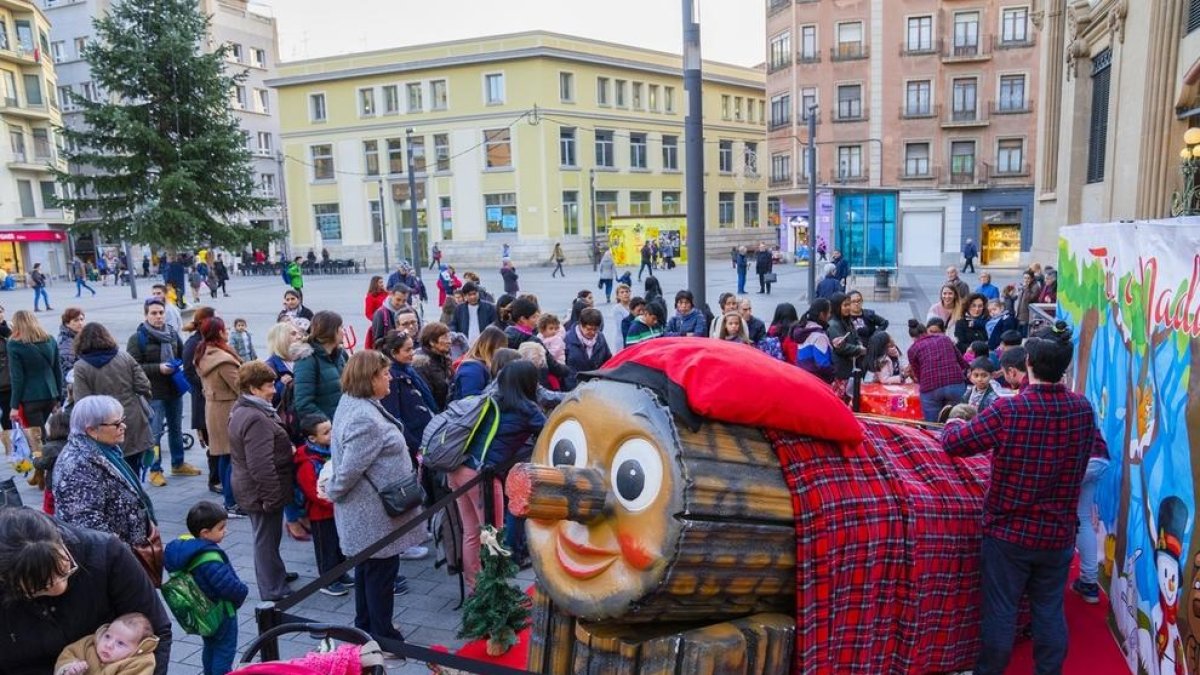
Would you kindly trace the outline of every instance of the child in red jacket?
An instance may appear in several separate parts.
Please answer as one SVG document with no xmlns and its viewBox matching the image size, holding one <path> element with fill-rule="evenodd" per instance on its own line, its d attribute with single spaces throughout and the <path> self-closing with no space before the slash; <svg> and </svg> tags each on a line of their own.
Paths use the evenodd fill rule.
<svg viewBox="0 0 1200 675">
<path fill-rule="evenodd" d="M 319 574 L 323 574 L 344 561 L 335 524 L 332 502 L 317 496 L 317 479 L 326 462 L 330 460 L 330 448 L 332 425 L 327 417 L 319 413 L 305 416 L 301 421 L 301 427 L 306 436 L 307 442 L 297 448 L 294 457 L 296 468 L 296 482 L 299 490 L 303 493 L 306 513 L 311 523 L 312 540 Z M 322 588 L 320 592 L 333 596 L 347 595 L 354 582 L 350 575 L 346 574 L 340 579 Z"/>
</svg>

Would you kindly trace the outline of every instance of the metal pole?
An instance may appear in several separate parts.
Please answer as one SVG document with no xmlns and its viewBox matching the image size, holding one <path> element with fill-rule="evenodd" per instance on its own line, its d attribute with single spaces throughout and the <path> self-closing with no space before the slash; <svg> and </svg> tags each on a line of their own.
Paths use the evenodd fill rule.
<svg viewBox="0 0 1200 675">
<path fill-rule="evenodd" d="M 706 304 L 705 252 L 705 215 L 703 125 L 702 72 L 700 28 L 695 0 L 682 0 L 683 20 L 683 70 L 684 88 L 687 99 L 687 113 L 685 121 L 685 146 L 686 154 L 685 181 L 687 210 L 688 286 L 694 297 L 695 306 L 702 307 Z"/>
<path fill-rule="evenodd" d="M 286 184 L 284 172 L 284 156 L 282 151 L 278 151 L 276 158 L 279 171 L 277 182 L 280 197 L 279 204 L 280 213 L 284 234 L 283 242 L 282 246 L 286 259 L 290 261 L 290 230 L 288 216 L 286 189 Z"/>
<path fill-rule="evenodd" d="M 818 221 L 817 213 L 816 178 L 816 115 L 819 107 L 814 105 L 808 108 L 808 143 L 807 154 L 809 223 L 808 234 L 809 261 L 808 280 L 808 297 L 810 304 L 815 297 L 816 282 L 817 238 L 816 233 Z"/>
<path fill-rule="evenodd" d="M 596 214 L 596 206 L 595 197 L 596 193 L 595 186 L 595 171 L 593 167 L 589 172 L 590 199 L 591 211 L 591 231 L 593 267 L 594 272 L 598 270 L 597 241 Z"/>
<path fill-rule="evenodd" d="M 419 233 L 417 199 L 413 148 L 412 143 L 413 128 L 407 128 L 406 134 L 409 198 L 410 202 L 412 253 L 412 263 L 417 279 L 421 278 L 423 265 L 421 257 L 422 253 L 419 240 Z"/>
<path fill-rule="evenodd" d="M 385 272 L 391 270 L 390 265 L 388 248 L 385 204 L 384 197 L 385 193 L 384 180 L 381 176 L 378 182 L 378 190 L 380 214 L 380 224 L 384 261 L 384 268 Z"/>
</svg>

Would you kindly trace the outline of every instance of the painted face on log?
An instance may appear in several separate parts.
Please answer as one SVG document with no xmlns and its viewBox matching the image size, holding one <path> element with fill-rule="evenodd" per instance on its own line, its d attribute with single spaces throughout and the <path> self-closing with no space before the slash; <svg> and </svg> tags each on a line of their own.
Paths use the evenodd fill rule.
<svg viewBox="0 0 1200 675">
<path fill-rule="evenodd" d="M 540 436 L 531 460 L 535 473 L 510 478 L 510 484 L 523 483 L 512 498 L 529 518 L 527 528 L 530 547 L 539 579 L 568 592 L 584 609 L 592 599 L 639 598 L 659 583 L 667 566 L 664 549 L 674 541 L 678 526 L 673 517 L 680 501 L 675 435 L 667 412 L 648 393 L 631 386 L 600 382 L 588 386 L 559 407 Z M 606 390 L 619 386 L 619 397 Z"/>
</svg>

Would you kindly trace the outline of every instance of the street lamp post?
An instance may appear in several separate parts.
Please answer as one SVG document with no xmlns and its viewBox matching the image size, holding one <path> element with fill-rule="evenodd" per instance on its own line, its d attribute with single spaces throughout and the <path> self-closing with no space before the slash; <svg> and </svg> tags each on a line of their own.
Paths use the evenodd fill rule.
<svg viewBox="0 0 1200 675">
<path fill-rule="evenodd" d="M 682 0 L 683 18 L 683 50 L 684 88 L 687 99 L 687 114 L 685 120 L 685 142 L 686 156 L 685 177 L 687 212 L 688 286 L 694 296 L 694 306 L 703 307 L 706 303 L 705 255 L 704 170 L 701 37 L 696 4 L 698 0 Z"/>
<path fill-rule="evenodd" d="M 412 142 L 413 128 L 407 128 L 406 133 L 409 196 L 411 223 L 412 257 L 413 267 L 418 279 L 421 278 L 423 263 L 421 257 L 419 238 L 418 214 L 414 160 L 414 154 Z"/>
<path fill-rule="evenodd" d="M 388 246 L 385 203 L 384 199 L 385 191 L 385 179 L 381 177 L 378 182 L 379 210 L 380 226 L 384 260 L 384 271 L 390 271 L 390 266 Z"/>
<path fill-rule="evenodd" d="M 808 298 L 810 303 L 815 299 L 816 279 L 816 256 L 817 242 L 816 231 L 818 222 L 816 188 L 817 184 L 816 175 L 816 115 L 818 111 L 818 106 L 814 105 L 808 108 L 808 139 L 807 154 L 809 227 L 807 231 L 809 252 L 808 287 Z"/>
<path fill-rule="evenodd" d="M 589 169 L 589 184 L 591 212 L 591 239 L 593 266 L 593 270 L 597 272 L 599 261 L 597 239 L 596 207 L 595 168 Z"/>
</svg>

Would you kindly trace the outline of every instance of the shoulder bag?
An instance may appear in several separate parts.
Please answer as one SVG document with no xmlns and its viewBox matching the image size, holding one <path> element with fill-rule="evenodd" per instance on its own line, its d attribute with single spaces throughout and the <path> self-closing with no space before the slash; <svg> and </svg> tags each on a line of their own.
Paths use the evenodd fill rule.
<svg viewBox="0 0 1200 675">
<path fill-rule="evenodd" d="M 150 530 L 146 541 L 140 544 L 133 544 L 130 548 L 147 574 L 154 588 L 160 588 L 162 583 L 164 556 L 164 547 L 159 530 L 156 524 L 147 517 L 147 523 Z"/>
<path fill-rule="evenodd" d="M 415 474 L 410 474 L 379 488 L 365 472 L 363 476 L 380 497 L 387 515 L 391 517 L 398 517 L 423 503 L 424 499 L 424 492 Z"/>
</svg>

